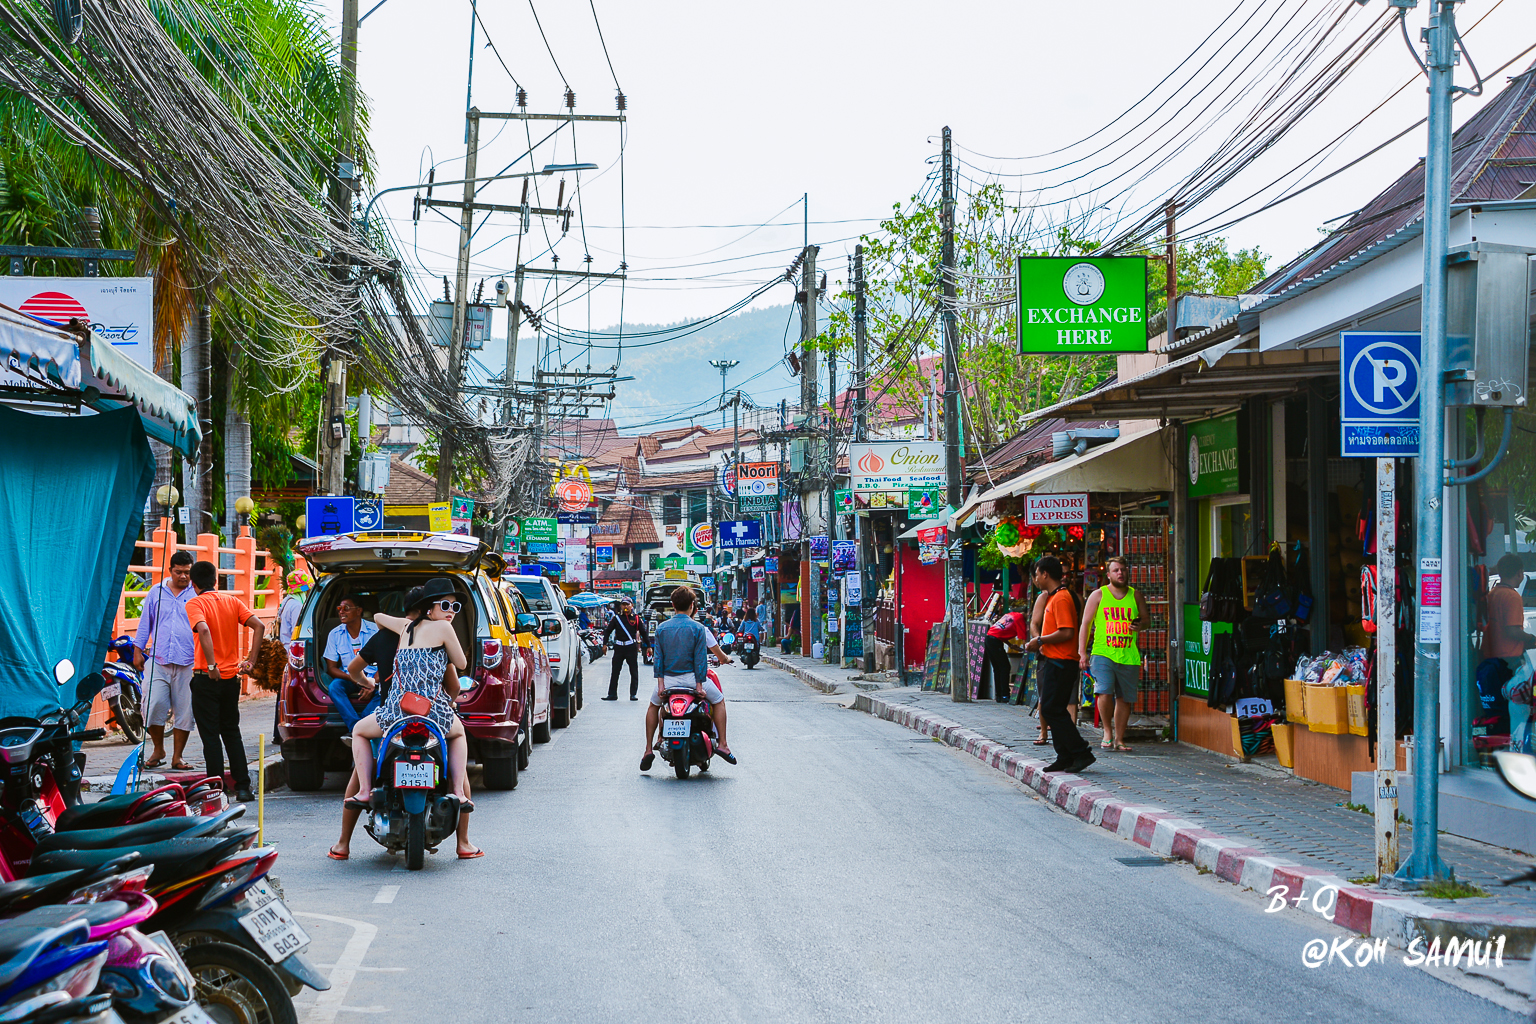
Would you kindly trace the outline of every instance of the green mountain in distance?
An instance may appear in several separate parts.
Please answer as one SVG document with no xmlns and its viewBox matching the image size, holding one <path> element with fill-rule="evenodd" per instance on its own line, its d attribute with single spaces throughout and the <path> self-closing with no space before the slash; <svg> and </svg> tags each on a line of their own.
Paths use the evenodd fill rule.
<svg viewBox="0 0 1536 1024">
<path fill-rule="evenodd" d="M 798 307 L 789 304 L 747 310 L 702 329 L 689 327 L 687 322 L 671 324 L 625 324 L 626 344 L 618 374 L 637 378 L 617 384 L 611 415 L 624 433 L 640 433 L 688 423 L 690 413 L 696 422 L 714 428 L 720 425 L 718 402 L 721 384 L 720 372 L 709 364 L 709 360 L 734 359 L 741 363 L 727 374 L 727 388 L 739 386 L 760 406 L 776 405 L 780 399 L 796 400 L 799 386 L 783 361 L 786 345 L 799 339 Z M 614 335 L 617 327 L 607 327 L 600 333 Z M 654 421 L 678 416 L 670 422 L 651 425 Z"/>
</svg>

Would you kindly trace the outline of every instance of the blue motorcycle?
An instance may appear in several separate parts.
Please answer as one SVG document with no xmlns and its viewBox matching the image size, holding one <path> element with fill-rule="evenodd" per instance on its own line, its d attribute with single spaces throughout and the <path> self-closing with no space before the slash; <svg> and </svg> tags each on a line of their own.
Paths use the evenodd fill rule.
<svg viewBox="0 0 1536 1024">
<path fill-rule="evenodd" d="M 455 835 L 461 811 L 459 798 L 451 792 L 448 775 L 446 735 L 428 718 L 411 716 L 396 723 L 380 741 L 373 805 L 365 829 L 374 840 L 392 852 L 404 851 L 408 870 L 421 870 L 426 850 L 436 850 L 439 844 Z"/>
</svg>

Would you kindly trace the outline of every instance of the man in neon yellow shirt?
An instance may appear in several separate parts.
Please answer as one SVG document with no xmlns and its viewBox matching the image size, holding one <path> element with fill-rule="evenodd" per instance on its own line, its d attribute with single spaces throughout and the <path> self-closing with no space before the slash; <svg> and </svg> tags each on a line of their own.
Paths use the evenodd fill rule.
<svg viewBox="0 0 1536 1024">
<path fill-rule="evenodd" d="M 1114 556 L 1106 563 L 1107 585 L 1098 589 L 1088 598 L 1078 636 L 1079 661 L 1082 668 L 1089 670 L 1094 680 L 1100 722 L 1104 732 L 1101 748 L 1127 752 L 1131 749 L 1124 741 L 1124 732 L 1137 697 L 1141 659 L 1136 636 L 1144 623 L 1144 614 L 1134 589 L 1128 585 L 1129 567 L 1124 557 Z"/>
</svg>

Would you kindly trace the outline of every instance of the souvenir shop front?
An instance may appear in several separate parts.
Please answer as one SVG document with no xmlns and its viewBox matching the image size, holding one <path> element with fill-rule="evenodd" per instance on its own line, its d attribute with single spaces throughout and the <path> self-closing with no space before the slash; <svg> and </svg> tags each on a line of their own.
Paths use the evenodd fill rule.
<svg viewBox="0 0 1536 1024">
<path fill-rule="evenodd" d="M 1038 594 L 1028 577 L 1032 562 L 1049 554 L 1058 558 L 1066 571 L 1065 582 L 1081 610 L 1088 595 L 1106 582 L 1105 570 L 1110 557 L 1123 556 L 1130 562 L 1130 583 L 1147 609 L 1148 623 L 1139 640 L 1144 668 L 1133 726 L 1160 730 L 1168 726 L 1172 703 L 1170 662 L 1172 569 L 1169 518 L 1173 474 L 1162 434 L 1154 426 L 1036 468 L 976 496 L 959 511 L 955 521 L 976 524 L 978 536 L 973 614 L 968 646 L 979 653 L 990 620 L 1009 605 L 1027 612 Z M 973 657 L 972 686 L 979 681 L 979 658 Z M 984 573 L 994 573 L 997 585 L 984 588 Z"/>
</svg>

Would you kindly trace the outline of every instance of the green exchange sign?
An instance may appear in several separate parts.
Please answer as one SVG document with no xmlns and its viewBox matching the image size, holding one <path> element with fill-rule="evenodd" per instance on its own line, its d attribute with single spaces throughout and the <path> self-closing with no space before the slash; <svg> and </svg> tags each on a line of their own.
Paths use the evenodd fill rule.
<svg viewBox="0 0 1536 1024">
<path fill-rule="evenodd" d="M 1147 351 L 1146 296 L 1146 257 L 1020 257 L 1018 281 L 1019 307 L 1018 317 L 1020 354 L 1139 352 Z"/>
</svg>

